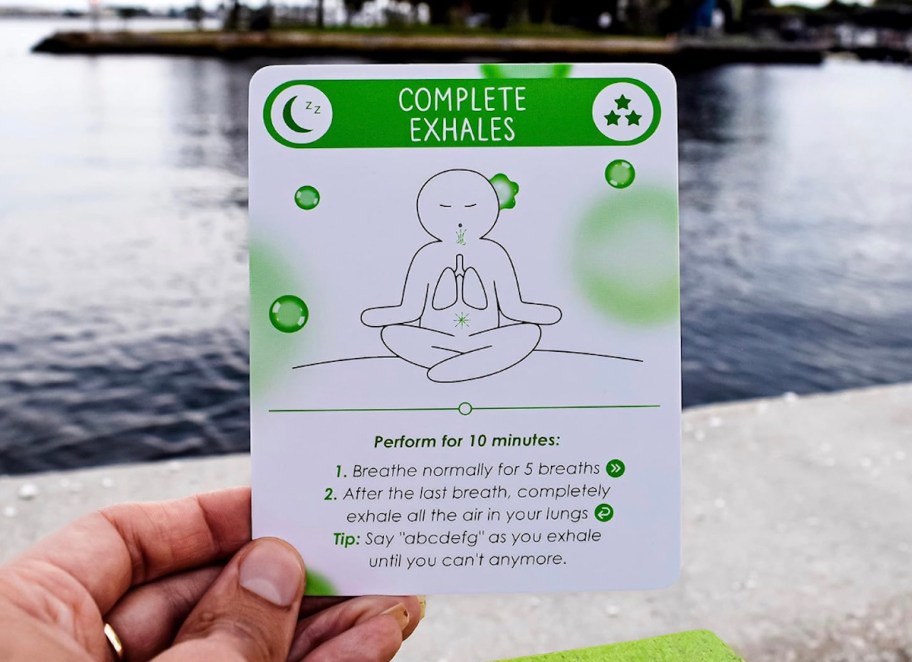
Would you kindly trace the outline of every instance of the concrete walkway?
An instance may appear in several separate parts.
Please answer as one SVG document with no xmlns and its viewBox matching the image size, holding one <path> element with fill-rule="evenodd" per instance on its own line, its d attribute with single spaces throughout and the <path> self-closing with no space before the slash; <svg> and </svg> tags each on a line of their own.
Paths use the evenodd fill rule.
<svg viewBox="0 0 912 662">
<path fill-rule="evenodd" d="M 912 661 L 912 384 L 803 398 L 789 397 L 691 409 L 684 416 L 684 571 L 675 588 L 647 593 L 526 595 L 514 596 L 430 596 L 427 619 L 396 659 L 408 662 L 484 660 L 627 640 L 696 628 L 711 629 L 751 661 Z M 45 533 L 88 510 L 123 500 L 165 498 L 247 482 L 249 469 L 246 455 L 211 459 L 116 467 L 0 479 L 0 560 L 6 559 Z"/>
</svg>

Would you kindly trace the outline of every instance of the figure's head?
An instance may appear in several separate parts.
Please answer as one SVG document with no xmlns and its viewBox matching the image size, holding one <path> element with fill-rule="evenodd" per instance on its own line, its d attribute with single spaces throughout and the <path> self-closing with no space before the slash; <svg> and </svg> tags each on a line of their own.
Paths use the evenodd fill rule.
<svg viewBox="0 0 912 662">
<path fill-rule="evenodd" d="M 420 223 L 429 234 L 446 243 L 465 243 L 469 240 L 479 239 L 492 229 L 498 218 L 500 205 L 496 191 L 490 182 L 482 174 L 469 170 L 449 170 L 434 175 L 422 187 L 418 196 L 417 207 Z"/>
</svg>

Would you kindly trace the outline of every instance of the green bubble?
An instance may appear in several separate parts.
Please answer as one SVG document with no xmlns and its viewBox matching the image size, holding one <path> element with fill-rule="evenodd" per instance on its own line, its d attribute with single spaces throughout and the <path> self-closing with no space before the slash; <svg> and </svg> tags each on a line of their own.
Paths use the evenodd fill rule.
<svg viewBox="0 0 912 662">
<path fill-rule="evenodd" d="M 511 209 L 515 207 L 516 203 L 515 198 L 519 191 L 519 185 L 508 178 L 508 176 L 502 173 L 498 173 L 489 180 L 497 193 L 500 209 Z"/>
<path fill-rule="evenodd" d="M 308 321 L 309 313 L 307 306 L 303 300 L 294 295 L 284 295 L 275 300 L 270 307 L 269 316 L 272 325 L 278 330 L 284 333 L 294 333 L 303 328 Z"/>
<path fill-rule="evenodd" d="M 607 193 L 595 200 L 580 220 L 571 255 L 571 267 L 584 297 L 599 313 L 619 321 L 640 326 L 653 326 L 677 319 L 679 311 L 677 196 L 674 189 L 639 186 L 620 195 Z"/>
<path fill-rule="evenodd" d="M 296 192 L 294 198 L 298 207 L 304 210 L 312 210 L 320 203 L 320 195 L 318 190 L 312 186 L 307 185 L 299 188 Z"/>
<path fill-rule="evenodd" d="M 635 178 L 635 170 L 633 166 L 629 161 L 622 159 L 618 159 L 609 163 L 605 171 L 605 177 L 607 182 L 613 187 L 617 189 L 623 189 L 629 187 L 633 182 Z"/>
</svg>

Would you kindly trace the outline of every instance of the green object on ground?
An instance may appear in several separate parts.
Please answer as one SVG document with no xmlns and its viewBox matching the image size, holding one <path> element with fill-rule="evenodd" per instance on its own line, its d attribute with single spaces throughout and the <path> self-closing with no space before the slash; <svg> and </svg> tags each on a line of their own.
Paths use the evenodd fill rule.
<svg viewBox="0 0 912 662">
<path fill-rule="evenodd" d="M 504 660 L 500 662 L 706 662 L 745 662 L 742 658 L 735 653 L 712 632 L 701 630 L 662 636 L 639 641 L 620 643 L 581 649 Z"/>
</svg>

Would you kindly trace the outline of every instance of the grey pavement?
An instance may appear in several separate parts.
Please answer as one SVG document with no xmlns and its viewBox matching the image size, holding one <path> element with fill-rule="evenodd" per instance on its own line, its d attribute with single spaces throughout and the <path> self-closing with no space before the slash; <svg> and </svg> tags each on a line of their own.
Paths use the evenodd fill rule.
<svg viewBox="0 0 912 662">
<path fill-rule="evenodd" d="M 684 487 L 684 564 L 679 582 L 668 590 L 633 593 L 429 596 L 427 619 L 396 658 L 404 662 L 485 660 L 622 641 L 692 629 L 711 629 L 750 661 L 905 662 L 912 660 L 912 384 L 809 397 L 792 396 L 691 409 L 685 413 L 683 425 Z M 0 478 L 0 562 L 81 513 L 119 501 L 169 498 L 249 482 L 249 457 L 230 456 Z"/>
</svg>

